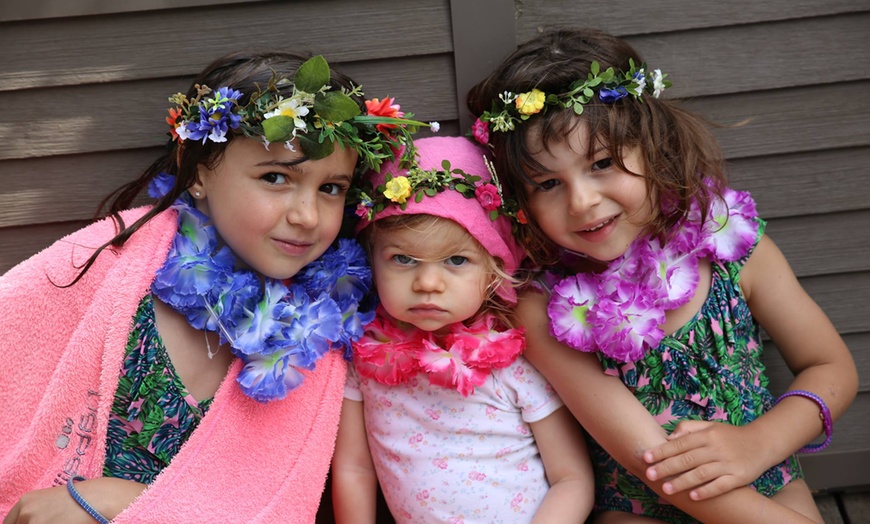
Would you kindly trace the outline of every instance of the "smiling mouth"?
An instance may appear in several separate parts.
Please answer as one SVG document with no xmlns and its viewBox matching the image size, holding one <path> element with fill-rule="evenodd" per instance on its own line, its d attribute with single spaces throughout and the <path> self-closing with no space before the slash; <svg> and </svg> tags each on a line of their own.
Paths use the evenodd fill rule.
<svg viewBox="0 0 870 524">
<path fill-rule="evenodd" d="M 581 230 L 582 233 L 594 232 L 599 230 L 613 222 L 618 216 L 614 216 L 600 223 L 593 227 L 586 229 Z"/>
</svg>

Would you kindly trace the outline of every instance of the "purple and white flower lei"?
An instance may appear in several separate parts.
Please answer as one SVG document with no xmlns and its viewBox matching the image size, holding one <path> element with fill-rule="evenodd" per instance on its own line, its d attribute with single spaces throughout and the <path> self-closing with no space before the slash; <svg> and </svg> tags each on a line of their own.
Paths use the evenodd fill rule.
<svg viewBox="0 0 870 524">
<path fill-rule="evenodd" d="M 361 304 L 371 287 L 371 273 L 364 251 L 353 239 L 343 239 L 298 273 L 290 284 L 268 278 L 261 281 L 252 271 L 235 268 L 235 259 L 228 247 L 219 244 L 215 227 L 211 225 L 208 217 L 193 207 L 183 196 L 172 205 L 178 211 L 178 230 L 164 264 L 157 272 L 151 287 L 152 293 L 183 315 L 194 328 L 218 332 L 222 343 L 229 343 L 231 351 L 246 363 L 236 380 L 244 394 L 260 402 L 282 399 L 302 383 L 304 377 L 297 368 L 312 370 L 319 359 L 331 349 L 344 350 L 346 359 L 350 358 L 350 343 L 362 337 L 363 327 L 374 319 L 374 310 L 362 310 Z M 172 187 L 171 175 L 161 174 L 150 185 L 149 194 L 157 199 Z"/>
<path fill-rule="evenodd" d="M 665 322 L 665 311 L 675 309 L 688 302 L 693 296 L 699 280 L 698 261 L 707 256 L 724 261 L 736 261 L 746 256 L 754 245 L 759 229 L 755 204 L 748 193 L 726 189 L 721 200 L 715 201 L 702 228 L 700 210 L 696 204 L 690 211 L 688 218 L 666 246 L 654 238 L 644 237 L 637 238 L 622 256 L 614 260 L 600 273 L 579 273 L 563 279 L 554 287 L 548 307 L 551 335 L 571 348 L 586 352 L 598 351 L 620 362 L 638 361 L 651 349 L 657 347 L 665 335 L 659 326 Z"/>
</svg>

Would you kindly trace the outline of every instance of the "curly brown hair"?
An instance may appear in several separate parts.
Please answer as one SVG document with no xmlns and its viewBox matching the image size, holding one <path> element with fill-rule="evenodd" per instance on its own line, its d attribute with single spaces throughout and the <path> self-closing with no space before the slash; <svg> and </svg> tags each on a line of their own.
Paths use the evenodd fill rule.
<svg viewBox="0 0 870 524">
<path fill-rule="evenodd" d="M 604 103 L 594 96 L 579 117 L 572 110 L 549 107 L 547 111 L 534 116 L 511 132 L 490 132 L 490 143 L 494 150 L 497 171 L 506 191 L 515 198 L 529 216 L 525 188 L 536 185 L 529 175 L 544 171 L 544 167 L 532 157 L 542 147 L 549 152 L 550 144 L 563 142 L 579 125 L 589 126 L 588 156 L 599 146 L 606 146 L 617 167 L 628 172 L 622 160 L 625 148 L 639 147 L 644 175 L 647 181 L 650 199 L 659 202 L 648 226 L 650 234 L 666 241 L 670 232 L 687 217 L 691 202 L 697 202 L 703 211 L 709 209 L 712 200 L 720 195 L 726 181 L 725 165 L 722 151 L 706 119 L 679 107 L 674 101 L 645 96 L 642 100 L 625 97 L 613 103 Z M 598 61 L 602 70 L 610 67 L 624 71 L 630 68 L 629 59 L 638 64 L 645 62 L 639 53 L 623 39 L 596 29 L 560 29 L 542 34 L 524 43 L 487 77 L 472 88 L 467 95 L 467 106 L 474 116 L 492 109 L 492 103 L 504 92 L 523 93 L 535 88 L 550 94 L 564 93 L 573 81 L 587 78 L 593 61 Z M 559 249 L 540 229 L 530 215 L 528 224 L 521 228 L 518 237 L 534 262 L 545 265 L 556 263 Z"/>
</svg>

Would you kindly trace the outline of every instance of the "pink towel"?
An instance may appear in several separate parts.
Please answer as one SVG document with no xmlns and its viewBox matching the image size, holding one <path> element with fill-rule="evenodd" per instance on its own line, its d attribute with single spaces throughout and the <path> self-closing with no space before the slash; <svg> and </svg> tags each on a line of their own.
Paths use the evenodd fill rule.
<svg viewBox="0 0 870 524">
<path fill-rule="evenodd" d="M 100 477 L 105 456 L 107 423 L 133 316 L 143 296 L 148 293 L 155 272 L 163 263 L 176 229 L 175 212 L 166 212 L 154 218 L 131 238 L 121 250 L 105 251 L 81 281 L 66 289 L 54 286 L 68 284 L 88 255 L 114 234 L 114 224 L 108 219 L 72 234 L 0 276 L 0 460 L 0 515 L 4 515 L 24 492 L 65 483 L 70 476 Z M 314 521 L 334 445 L 345 375 L 344 361 L 334 352 L 321 359 L 315 371 L 307 374 L 304 384 L 282 401 L 260 404 L 242 394 L 234 381 L 242 365 L 237 360 L 217 392 L 209 412 L 169 466 L 155 480 L 153 484 L 112 522 L 309 523 Z M 140 207 L 123 215 L 128 224 L 148 210 Z"/>
</svg>

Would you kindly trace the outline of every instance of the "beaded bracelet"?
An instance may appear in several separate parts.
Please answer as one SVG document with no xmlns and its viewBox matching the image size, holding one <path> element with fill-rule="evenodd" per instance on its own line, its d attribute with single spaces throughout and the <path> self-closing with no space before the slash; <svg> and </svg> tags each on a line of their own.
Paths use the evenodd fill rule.
<svg viewBox="0 0 870 524">
<path fill-rule="evenodd" d="M 822 421 L 824 430 L 826 437 L 825 441 L 819 444 L 810 444 L 798 450 L 798 452 L 805 453 L 815 453 L 823 450 L 831 443 L 833 430 L 833 424 L 830 411 L 823 399 L 811 392 L 804 390 L 791 390 L 778 397 L 775 402 L 778 403 L 783 399 L 790 396 L 802 396 L 814 401 L 820 407 L 820 417 Z"/>
<path fill-rule="evenodd" d="M 93 518 L 101 524 L 109 524 L 109 520 L 102 515 L 83 498 L 74 486 L 74 481 L 83 481 L 88 479 L 80 476 L 76 476 L 69 479 L 67 486 L 68 491 L 74 500 Z"/>
</svg>

